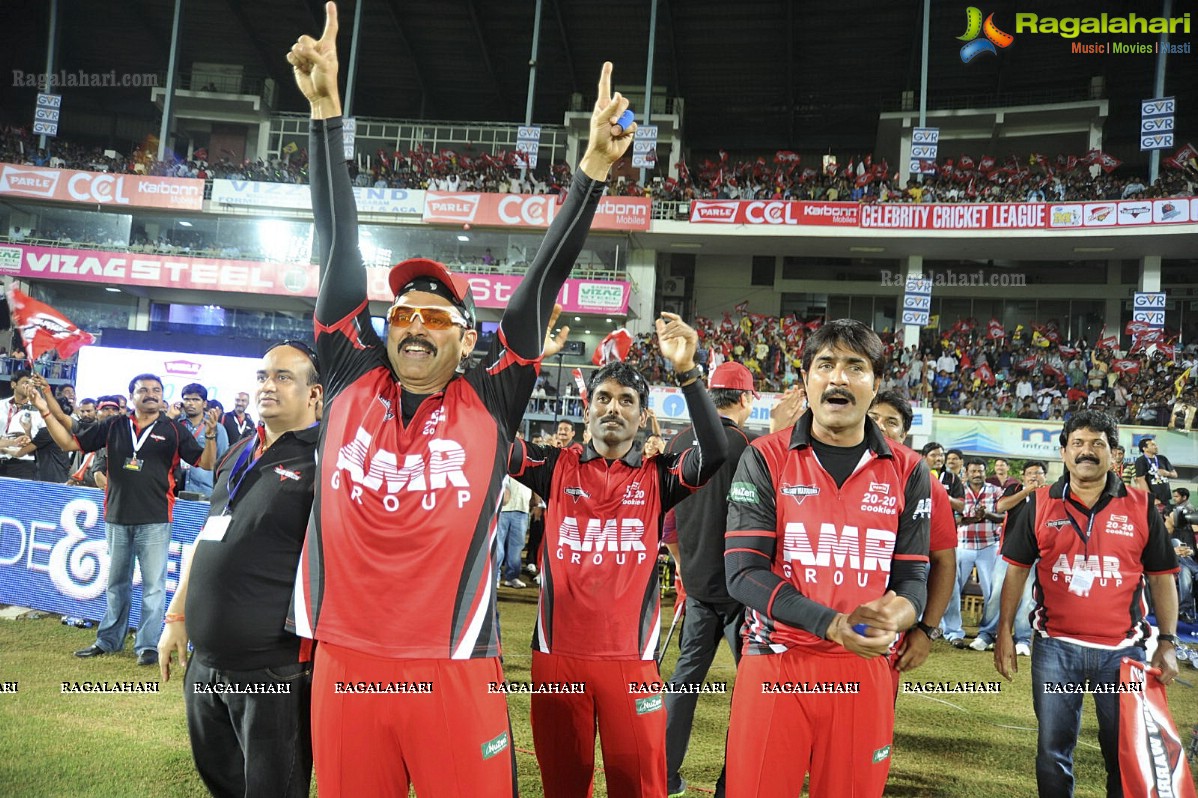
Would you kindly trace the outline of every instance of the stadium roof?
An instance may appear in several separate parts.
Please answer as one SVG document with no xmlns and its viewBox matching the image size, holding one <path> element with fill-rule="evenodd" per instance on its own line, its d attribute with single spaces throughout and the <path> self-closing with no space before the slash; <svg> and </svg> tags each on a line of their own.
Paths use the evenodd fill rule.
<svg viewBox="0 0 1198 798">
<path fill-rule="evenodd" d="M 879 112 L 899 110 L 906 91 L 918 107 L 922 2 L 918 0 L 817 2 L 794 0 L 659 0 L 653 84 L 684 103 L 686 145 L 691 152 L 792 150 L 854 154 L 874 149 Z M 354 114 L 377 117 L 520 122 L 524 120 L 535 3 L 531 0 L 496 2 L 492 0 L 364 0 Z M 1157 35 L 1084 34 L 1072 40 L 1055 34 L 1016 32 L 1015 15 L 1031 5 L 1000 0 L 982 8 L 1002 30 L 1016 35 L 1011 46 L 963 64 L 961 56 L 969 0 L 935 0 L 930 25 L 930 109 L 1090 99 L 1094 79 L 1101 79 L 1100 96 L 1110 99 L 1110 115 L 1105 124 L 1105 149 L 1131 165 L 1145 162 L 1138 149 L 1140 100 L 1152 96 L 1155 55 L 1072 53 L 1072 42 L 1156 42 Z M 650 0 L 544 0 L 534 111 L 535 123 L 560 124 L 576 93 L 589 108 L 600 62 L 615 61 L 617 88 L 640 93 L 645 85 Z M 188 72 L 194 62 L 242 64 L 249 77 L 272 78 L 283 86 L 279 110 L 304 111 L 307 106 L 293 85 L 283 55 L 299 33 L 319 34 L 325 13 L 319 0 L 185 0 L 179 68 Z M 168 61 L 173 4 L 166 0 L 60 0 L 59 68 L 71 72 L 163 73 Z M 8 122 L 32 118 L 34 89 L 9 87 L 8 74 L 43 71 L 50 4 L 44 0 L 7 0 L 2 11 L 7 46 L 0 55 L 3 72 L 0 105 Z M 1198 137 L 1198 53 L 1169 55 L 1165 94 L 1179 96 L 1178 144 Z M 144 89 L 64 90 L 64 115 L 75 109 L 154 117 L 156 113 Z M 1058 17 L 1160 15 L 1161 3 L 1126 0 L 1058 0 L 1042 10 Z M 349 56 L 354 3 L 341 3 L 343 73 Z M 1193 34 L 1179 33 L 1171 39 L 1192 49 Z M 1181 16 L 1187 4 L 1174 3 L 1174 16 Z"/>
</svg>

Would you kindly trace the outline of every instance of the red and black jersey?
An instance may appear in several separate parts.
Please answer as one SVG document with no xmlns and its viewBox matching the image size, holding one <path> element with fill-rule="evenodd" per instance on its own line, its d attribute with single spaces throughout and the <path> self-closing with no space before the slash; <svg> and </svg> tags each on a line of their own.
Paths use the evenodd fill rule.
<svg viewBox="0 0 1198 798">
<path fill-rule="evenodd" d="M 724 461 L 723 436 L 716 413 L 702 386 L 697 382 L 683 388 L 701 442 L 679 453 L 643 458 L 639 444 L 610 464 L 589 444 L 581 451 L 532 445 L 518 440 L 513 444 L 509 466 L 512 475 L 547 501 L 541 568 L 542 581 L 533 650 L 583 659 L 655 659 L 660 625 L 660 602 L 657 563 L 664 513 L 708 480 Z M 707 407 L 703 413 L 696 408 L 700 395 Z"/>
<path fill-rule="evenodd" d="M 195 466 L 203 455 L 204 450 L 181 423 L 161 413 L 148 427 L 138 428 L 135 416 L 131 414 L 114 416 L 75 432 L 75 439 L 82 452 L 91 452 L 107 448 L 108 481 L 105 493 L 105 520 L 110 523 L 131 525 L 169 523 L 173 516 L 175 472 L 181 461 Z M 141 467 L 134 469 L 126 467 L 134 455 L 134 435 L 145 438 L 136 454 Z"/>
<path fill-rule="evenodd" d="M 532 390 L 546 326 L 556 296 L 582 246 L 604 185 L 578 172 L 525 278 L 513 294 L 490 348 L 479 365 L 450 380 L 442 391 L 424 397 L 406 396 L 390 365 L 385 346 L 373 329 L 366 296 L 367 271 L 358 249 L 356 208 L 343 153 L 342 120 L 312 121 L 310 141 L 313 215 L 320 249 L 321 281 L 316 310 L 316 347 L 322 367 L 325 402 L 313 510 L 301 559 L 289 623 L 299 634 L 386 658 L 463 659 L 497 656 L 494 548 L 497 513 L 509 446 Z"/>
<path fill-rule="evenodd" d="M 812 414 L 808 410 L 792 428 L 754 440 L 744 452 L 730 488 L 726 555 L 730 592 L 748 607 L 745 629 L 746 653 L 779 653 L 794 647 L 843 653 L 843 648 L 822 637 L 837 612 L 850 613 L 859 605 L 881 597 L 889 588 L 911 600 L 918 617 L 926 600 L 926 567 L 929 549 L 930 476 L 920 457 L 904 446 L 891 446 L 872 422 L 866 422 L 866 445 L 858 465 L 840 487 L 819 461 L 811 443 Z"/>
<path fill-rule="evenodd" d="M 1116 474 L 1108 474 L 1105 489 L 1093 507 L 1088 509 L 1070 496 L 1067 472 L 1061 479 L 1032 493 L 1018 517 L 1006 530 L 1002 554 L 1008 562 L 1027 568 L 1036 563 L 1032 627 L 1043 635 L 1095 647 L 1115 648 L 1142 643 L 1151 633 L 1144 594 L 1145 575 L 1175 573 L 1179 567 L 1164 524 L 1147 492 L 1125 486 Z M 1074 573 L 1087 571 L 1092 581 L 1086 596 L 1069 590 Z"/>
</svg>

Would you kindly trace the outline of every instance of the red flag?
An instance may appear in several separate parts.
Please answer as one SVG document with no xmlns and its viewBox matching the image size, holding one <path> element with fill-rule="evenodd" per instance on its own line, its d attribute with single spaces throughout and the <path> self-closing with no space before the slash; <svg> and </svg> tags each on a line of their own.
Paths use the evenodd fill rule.
<svg viewBox="0 0 1198 798">
<path fill-rule="evenodd" d="M 806 322 L 805 325 L 806 329 L 813 332 L 819 329 L 823 324 L 823 317 L 819 317 Z"/>
<path fill-rule="evenodd" d="M 193 160 L 198 161 L 208 161 L 208 152 L 206 147 L 202 147 L 197 149 L 193 153 Z"/>
<path fill-rule="evenodd" d="M 1046 362 L 1042 364 L 1042 372 L 1048 376 L 1053 377 L 1058 379 L 1063 378 L 1064 374 L 1058 369 L 1049 363 Z"/>
<path fill-rule="evenodd" d="M 1135 374 L 1139 372 L 1140 368 L 1140 362 L 1135 359 L 1114 359 L 1111 364 L 1111 370 L 1117 373 L 1124 373 Z"/>
<path fill-rule="evenodd" d="M 95 342 L 94 336 L 78 328 L 67 318 L 50 306 L 29 297 L 14 287 L 9 287 L 8 300 L 13 326 L 19 330 L 28 359 L 31 363 L 47 351 L 54 350 L 63 360 L 72 357 L 80 348 Z"/>
<path fill-rule="evenodd" d="M 987 363 L 984 363 L 975 370 L 975 375 L 988 385 L 993 388 L 996 384 L 996 378 L 991 368 Z"/>
<path fill-rule="evenodd" d="M 1060 346 L 1059 351 L 1063 357 L 1072 358 L 1076 357 L 1080 351 L 1078 349 L 1071 347 L 1064 346 Z"/>
<path fill-rule="evenodd" d="M 1184 169 L 1187 164 L 1192 160 L 1198 157 L 1198 148 L 1195 148 L 1193 144 L 1188 143 L 1177 150 L 1174 154 L 1163 159 L 1162 163 L 1175 169 Z"/>
<path fill-rule="evenodd" d="M 1005 330 L 1003 324 L 997 318 L 993 318 L 988 322 L 987 337 L 992 340 L 1005 338 Z"/>
<path fill-rule="evenodd" d="M 1039 362 L 1035 356 L 1029 357 L 1022 360 L 1017 363 L 1016 368 L 1022 370 L 1029 370 L 1035 368 Z"/>
<path fill-rule="evenodd" d="M 970 156 L 966 155 L 962 155 L 958 160 L 959 167 L 963 170 L 974 170 L 976 166 L 974 159 Z"/>
<path fill-rule="evenodd" d="M 1125 327 L 1125 333 L 1134 336 L 1140 336 L 1149 331 L 1153 328 L 1146 322 L 1133 320 L 1128 322 Z"/>
<path fill-rule="evenodd" d="M 983 155 L 978 164 L 978 171 L 984 174 L 988 174 L 994 170 L 996 165 L 996 160 L 993 156 Z"/>
<path fill-rule="evenodd" d="M 579 391 L 579 395 L 583 402 L 587 402 L 587 391 L 586 384 L 581 369 L 575 368 L 571 372 Z"/>
<path fill-rule="evenodd" d="M 1121 662 L 1120 685 L 1140 685 L 1139 691 L 1130 689 L 1119 694 L 1119 765 L 1124 795 L 1131 796 L 1175 796 L 1179 798 L 1195 798 L 1196 793 L 1183 742 L 1169 711 L 1165 688 L 1146 665 L 1125 657 Z"/>
<path fill-rule="evenodd" d="M 748 310 L 748 301 L 743 301 L 734 305 L 734 310 L 739 314 L 744 315 Z"/>
<path fill-rule="evenodd" d="M 792 151 L 779 150 L 775 152 L 774 161 L 776 163 L 786 163 L 797 162 L 801 159 L 799 155 Z"/>
<path fill-rule="evenodd" d="M 632 347 L 633 337 L 626 328 L 620 328 L 608 334 L 596 348 L 591 362 L 596 366 L 602 366 L 615 361 L 624 361 Z"/>
</svg>

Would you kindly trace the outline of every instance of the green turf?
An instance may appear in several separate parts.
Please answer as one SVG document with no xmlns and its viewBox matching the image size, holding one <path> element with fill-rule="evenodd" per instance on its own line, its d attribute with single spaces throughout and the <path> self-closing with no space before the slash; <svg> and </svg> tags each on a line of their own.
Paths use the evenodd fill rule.
<svg viewBox="0 0 1198 798">
<path fill-rule="evenodd" d="M 159 694 L 63 695 L 62 681 L 156 681 L 157 669 L 137 667 L 132 653 L 80 661 L 70 652 L 93 641 L 94 631 L 65 627 L 51 617 L 38 620 L 0 621 L 0 683 L 17 681 L 17 693 L 0 693 L 0 797 L 29 798 L 88 795 L 97 798 L 143 796 L 178 798 L 206 795 L 191 763 L 179 679 L 163 685 Z M 1030 660 L 1020 657 L 1020 673 L 997 694 L 899 695 L 894 754 L 887 795 L 999 798 L 1034 795 L 1034 722 L 1030 697 Z M 690 750 L 683 772 L 694 796 L 709 795 L 719 771 L 731 693 L 701 697 Z M 506 648 L 504 673 L 510 680 L 528 681 L 531 656 L 527 645 L 535 618 L 535 589 L 513 590 L 501 589 L 500 611 Z M 990 655 L 936 645 L 928 662 L 910 679 L 985 682 L 998 680 Z M 532 798 L 542 795 L 528 720 L 529 696 L 512 694 L 510 701 L 521 793 Z M 1079 798 L 1101 798 L 1104 777 L 1092 704 L 1087 701 L 1081 739 L 1075 758 Z M 1198 718 L 1198 692 L 1177 684 L 1169 689 L 1172 711 L 1187 745 Z M 709 680 L 735 682 L 732 661 L 726 649 L 720 650 Z M 662 672 L 669 675 L 677 655 L 676 643 L 667 656 Z M 1198 684 L 1198 672 L 1186 665 L 1181 676 Z M 601 772 L 597 777 L 596 796 L 606 796 Z M 667 623 L 673 611 L 668 603 L 662 611 Z"/>
</svg>

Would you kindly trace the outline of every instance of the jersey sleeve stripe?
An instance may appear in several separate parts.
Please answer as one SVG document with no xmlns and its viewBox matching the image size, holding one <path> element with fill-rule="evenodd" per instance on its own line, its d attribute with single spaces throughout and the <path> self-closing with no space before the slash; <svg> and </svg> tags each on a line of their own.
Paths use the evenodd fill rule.
<svg viewBox="0 0 1198 798">
<path fill-rule="evenodd" d="M 736 537 L 754 537 L 777 538 L 777 533 L 773 530 L 729 530 L 724 535 L 725 539 Z"/>
<path fill-rule="evenodd" d="M 353 320 L 368 306 L 368 299 L 364 299 L 360 305 L 342 318 L 331 324 L 324 324 L 314 317 L 314 336 L 325 334 L 331 334 L 338 331 L 345 333 L 347 338 L 353 342 L 357 348 L 364 348 L 358 340 L 356 335 L 351 335 L 352 325 Z"/>
<path fill-rule="evenodd" d="M 922 562 L 928 562 L 929 558 L 927 555 L 917 554 L 905 554 L 895 553 L 892 557 L 893 560 L 898 560 Z"/>
<path fill-rule="evenodd" d="M 751 548 L 731 548 L 725 550 L 725 555 L 736 553 L 740 553 L 756 555 L 768 561 L 772 559 L 759 550 Z"/>
<path fill-rule="evenodd" d="M 788 583 L 786 582 L 780 581 L 771 593 L 767 602 L 766 611 L 767 616 L 772 617 L 773 615 L 773 605 L 779 593 Z"/>
<path fill-rule="evenodd" d="M 501 323 L 497 333 L 505 352 L 505 357 L 488 369 L 488 373 L 493 373 L 501 369 L 501 366 L 507 365 L 509 360 L 519 365 L 524 366 L 535 365 L 539 372 L 541 364 L 541 357 L 530 359 L 521 356 L 509 347 L 505 333 Z"/>
<path fill-rule="evenodd" d="M 1176 574 L 1180 572 L 1180 567 L 1175 567 L 1169 570 L 1157 571 L 1153 571 L 1145 570 L 1144 573 L 1151 576 L 1166 575 Z"/>
</svg>

